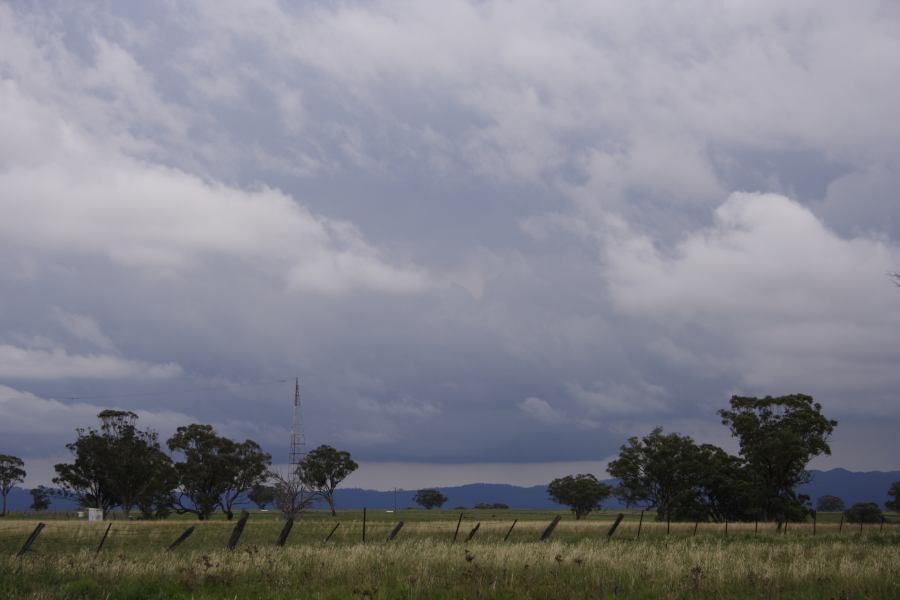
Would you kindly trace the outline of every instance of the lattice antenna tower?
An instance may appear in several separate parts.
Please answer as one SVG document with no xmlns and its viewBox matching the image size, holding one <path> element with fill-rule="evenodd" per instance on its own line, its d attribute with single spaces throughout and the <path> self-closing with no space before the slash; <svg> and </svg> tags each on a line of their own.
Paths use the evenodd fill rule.
<svg viewBox="0 0 900 600">
<path fill-rule="evenodd" d="M 290 456 L 290 465 L 294 466 L 300 463 L 305 456 L 305 439 L 302 426 L 299 378 L 296 378 L 295 385 L 293 407 L 293 415 L 291 435 Z"/>
</svg>

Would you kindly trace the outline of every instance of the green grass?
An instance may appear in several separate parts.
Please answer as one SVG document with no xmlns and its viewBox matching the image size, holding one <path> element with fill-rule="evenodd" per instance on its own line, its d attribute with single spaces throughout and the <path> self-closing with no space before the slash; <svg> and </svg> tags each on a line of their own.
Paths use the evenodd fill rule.
<svg viewBox="0 0 900 600">
<path fill-rule="evenodd" d="M 156 522 L 114 521 L 108 540 L 99 556 L 94 551 L 108 523 L 44 519 L 46 526 L 29 554 L 19 560 L 12 556 L 38 522 L 20 519 L 0 519 L 0 598 L 446 598 L 469 597 L 500 598 L 896 598 L 900 597 L 900 525 L 868 526 L 846 526 L 839 535 L 837 523 L 820 518 L 815 537 L 810 524 L 790 524 L 787 534 L 777 534 L 773 524 L 730 524 L 727 538 L 722 524 L 701 524 L 695 537 L 692 523 L 673 523 L 667 535 L 667 525 L 645 519 L 637 540 L 638 514 L 629 514 L 610 542 L 604 539 L 614 513 L 600 513 L 578 522 L 566 513 L 549 543 L 536 541 L 555 511 L 466 510 L 457 543 L 451 543 L 459 512 L 411 510 L 392 513 L 372 510 L 367 513 L 367 543 L 362 543 L 361 511 L 343 511 L 336 519 L 316 510 L 298 521 L 284 549 L 272 547 L 282 523 L 273 513 L 253 513 L 236 551 L 223 550 L 233 524 L 219 519 L 203 523 L 179 518 Z M 163 550 L 189 525 L 197 526 L 194 534 L 174 553 Z M 406 523 L 395 541 L 385 544 L 384 536 L 400 518 Z M 462 541 L 477 521 L 482 524 L 472 543 Z M 337 521 L 342 524 L 327 545 L 322 540 Z M 502 540 L 514 518 L 519 520 L 508 541 Z"/>
</svg>

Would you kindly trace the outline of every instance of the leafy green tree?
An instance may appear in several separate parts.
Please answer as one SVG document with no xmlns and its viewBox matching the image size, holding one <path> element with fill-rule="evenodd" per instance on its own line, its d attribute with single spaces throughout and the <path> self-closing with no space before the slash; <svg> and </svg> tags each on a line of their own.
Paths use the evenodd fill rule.
<svg viewBox="0 0 900 600">
<path fill-rule="evenodd" d="M 693 462 L 685 471 L 694 479 L 695 495 L 687 493 L 681 496 L 683 503 L 673 509 L 676 518 L 688 518 L 721 522 L 725 520 L 734 521 L 748 519 L 755 516 L 752 505 L 752 486 L 748 478 L 746 466 L 742 459 L 730 455 L 720 448 L 710 444 L 701 444 L 690 456 Z"/>
<path fill-rule="evenodd" d="M 612 493 L 612 487 L 601 482 L 593 474 L 578 474 L 555 479 L 548 485 L 548 494 L 554 502 L 570 506 L 577 520 L 588 514 L 595 508 L 599 508 L 602 501 L 609 497 Z"/>
<path fill-rule="evenodd" d="M 894 481 L 889 488 L 888 493 L 893 499 L 885 503 L 885 507 L 889 510 L 900 513 L 900 481 Z"/>
<path fill-rule="evenodd" d="M 845 505 L 842 499 L 833 495 L 823 495 L 817 499 L 816 510 L 820 512 L 843 512 L 845 509 Z"/>
<path fill-rule="evenodd" d="M 23 482 L 27 472 L 23 469 L 24 463 L 21 458 L 9 455 L 0 455 L 0 495 L 2 495 L 2 512 L 0 516 L 7 516 L 7 501 L 8 495 L 12 488 L 18 483 Z"/>
<path fill-rule="evenodd" d="M 175 485 L 175 474 L 170 458 L 161 450 L 156 431 L 140 431 L 136 426 L 137 415 L 131 411 L 105 410 L 98 414 L 100 428 L 77 428 L 77 439 L 66 446 L 74 456 L 73 464 L 55 464 L 57 476 L 54 480 L 66 495 L 77 498 L 82 505 L 103 509 L 104 513 L 119 505 L 127 517 L 135 507 L 147 504 L 151 499 L 169 493 Z"/>
<path fill-rule="evenodd" d="M 449 499 L 436 489 L 419 489 L 413 498 L 413 500 L 418 504 L 429 510 L 435 507 L 440 507 Z"/>
<path fill-rule="evenodd" d="M 240 443 L 218 435 L 211 425 L 199 424 L 179 427 L 167 443 L 170 450 L 181 453 L 184 458 L 175 464 L 179 485 L 173 507 L 179 514 L 190 513 L 197 515 L 198 519 L 206 520 L 219 506 L 228 519 L 233 518 L 233 506 L 245 492 L 268 478 L 268 466 L 271 461 L 271 456 L 262 451 L 258 444 L 250 440 Z"/>
<path fill-rule="evenodd" d="M 861 502 L 853 504 L 845 513 L 846 517 L 849 522 L 856 523 L 879 523 L 883 520 L 883 515 L 881 510 L 877 504 L 873 502 Z"/>
<path fill-rule="evenodd" d="M 265 485 L 260 483 L 261 484 L 254 485 L 248 494 L 248 499 L 256 505 L 260 510 L 264 509 L 275 501 L 275 488 L 269 485 Z"/>
<path fill-rule="evenodd" d="M 242 496 L 255 486 L 266 481 L 271 460 L 271 456 L 262 450 L 258 443 L 249 439 L 239 443 L 235 443 L 232 456 L 229 485 L 223 495 L 220 505 L 227 519 L 231 520 L 234 515 L 233 507 L 241 502 Z"/>
<path fill-rule="evenodd" d="M 813 457 L 831 453 L 827 441 L 837 422 L 822 415 L 821 406 L 808 395 L 797 394 L 774 398 L 770 396 L 763 398 L 733 396 L 730 401 L 730 409 L 718 411 L 723 423 L 739 441 L 741 455 L 745 460 L 748 474 L 754 490 L 754 502 L 764 519 L 800 519 L 805 517 L 806 509 L 803 504 L 803 498 L 796 493 L 795 486 L 810 481 L 810 475 L 804 468 Z"/>
<path fill-rule="evenodd" d="M 308 453 L 298 466 L 298 474 L 302 482 L 311 490 L 328 503 L 332 516 L 336 516 L 334 494 L 336 487 L 350 474 L 358 468 L 358 464 L 352 460 L 350 453 L 345 451 L 339 451 L 329 445 L 321 445 Z"/>
<path fill-rule="evenodd" d="M 608 472 L 621 481 L 618 487 L 619 498 L 631 505 L 644 504 L 657 510 L 657 518 L 663 520 L 675 517 L 677 512 L 692 512 L 696 511 L 698 475 L 697 470 L 698 449 L 692 438 L 675 433 L 663 435 L 661 427 L 657 427 L 644 438 L 632 437 L 622 446 L 618 458 L 609 463 Z"/>
<path fill-rule="evenodd" d="M 39 487 L 28 490 L 32 498 L 32 502 L 29 508 L 34 511 L 39 512 L 48 509 L 50 506 L 50 491 L 46 488 L 40 485 Z"/>
</svg>

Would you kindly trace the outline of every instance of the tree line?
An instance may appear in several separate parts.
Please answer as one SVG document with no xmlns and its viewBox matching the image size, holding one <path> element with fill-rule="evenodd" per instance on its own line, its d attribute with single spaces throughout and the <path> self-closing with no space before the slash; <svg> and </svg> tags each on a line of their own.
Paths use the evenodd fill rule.
<svg viewBox="0 0 900 600">
<path fill-rule="evenodd" d="M 165 443 L 171 455 L 164 451 L 155 431 L 138 429 L 138 416 L 131 411 L 105 410 L 98 414 L 98 427 L 77 428 L 75 440 L 66 445 L 72 456 L 72 461 L 55 465 L 54 488 L 40 487 L 31 490 L 34 510 L 47 509 L 52 496 L 76 500 L 80 506 L 100 509 L 105 513 L 118 508 L 127 518 L 137 513 L 143 518 L 161 518 L 173 513 L 194 515 L 201 520 L 207 520 L 219 509 L 230 521 L 238 504 L 248 500 L 264 505 L 272 503 L 291 517 L 321 499 L 335 515 L 334 492 L 338 485 L 358 467 L 347 452 L 323 445 L 309 452 L 297 466 L 284 475 L 273 470 L 270 456 L 253 440 L 235 441 L 219 434 L 208 424 L 192 424 L 180 427 Z M 25 478 L 24 462 L 17 457 L 0 455 L 0 488 L 5 516 L 8 492 Z"/>
<path fill-rule="evenodd" d="M 571 475 L 551 481 L 547 491 L 554 501 L 571 507 L 577 519 L 587 514 L 613 494 L 627 507 L 638 506 L 655 510 L 659 520 L 724 521 L 797 521 L 805 519 L 813 509 L 808 496 L 797 492 L 797 486 L 809 482 L 811 475 L 805 468 L 813 457 L 832 453 L 827 441 L 838 423 L 822 415 L 822 406 L 809 395 L 795 394 L 786 396 L 761 398 L 732 396 L 728 408 L 717 413 L 739 444 L 739 454 L 735 456 L 712 444 L 698 444 L 690 436 L 665 432 L 659 426 L 643 437 L 632 437 L 621 447 L 617 458 L 609 463 L 608 472 L 620 482 L 615 487 L 602 483 L 592 474 Z M 900 510 L 900 482 L 895 482 L 888 492 L 894 499 L 885 505 L 892 510 Z M 855 505 L 851 517 L 864 509 Z"/>
</svg>

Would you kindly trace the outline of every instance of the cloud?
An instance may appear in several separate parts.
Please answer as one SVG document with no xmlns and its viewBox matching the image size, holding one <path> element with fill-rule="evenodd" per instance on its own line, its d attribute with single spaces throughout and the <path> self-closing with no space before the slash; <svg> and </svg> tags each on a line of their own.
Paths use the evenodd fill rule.
<svg viewBox="0 0 900 600">
<path fill-rule="evenodd" d="M 563 4 L 449 1 L 433 7 L 410 1 L 325 4 L 215 1 L 180 4 L 2 4 L 0 8 L 0 334 L 6 352 L 35 372 L 48 365 L 70 378 L 13 380 L 41 399 L 129 392 L 128 378 L 80 378 L 77 373 L 138 373 L 178 364 L 172 379 L 144 379 L 145 387 L 189 390 L 216 382 L 215 390 L 119 398 L 123 408 L 219 418 L 230 435 L 251 437 L 284 455 L 293 389 L 236 385 L 301 376 L 309 443 L 339 443 L 361 461 L 500 462 L 582 461 L 612 455 L 627 435 L 642 434 L 657 424 L 688 433 L 722 429 L 714 415 L 732 393 L 813 392 L 840 421 L 841 448 L 891 434 L 852 421 L 851 413 L 896 426 L 897 293 L 883 272 L 898 270 L 896 189 L 900 186 L 900 87 L 894 79 L 900 15 L 894 3 L 761 2 L 716 6 L 694 0 L 667 7 L 586 0 Z M 849 452 L 846 467 L 889 464 L 889 443 L 868 457 Z M 16 438 L 15 444 L 58 454 L 60 440 Z"/>
<path fill-rule="evenodd" d="M 658 331 L 676 336 L 654 341 L 654 348 L 677 365 L 701 368 L 704 363 L 718 372 L 729 368 L 749 390 L 814 389 L 848 393 L 882 390 L 900 383 L 897 373 L 883 367 L 900 357 L 892 333 L 900 324 L 900 304 L 885 275 L 900 261 L 900 248 L 886 241 L 864 237 L 843 239 L 827 228 L 810 210 L 780 195 L 740 193 L 731 195 L 716 211 L 713 225 L 688 233 L 669 254 L 661 252 L 644 236 L 636 235 L 615 241 L 606 248 L 612 297 L 618 312 L 635 318 L 652 319 Z M 854 409 L 885 410 L 885 399 L 878 394 L 868 402 L 853 402 Z M 721 348 L 734 359 L 723 363 Z M 836 409 L 849 410 L 849 404 L 842 401 Z M 698 365 L 698 353 L 706 356 Z"/>
<path fill-rule="evenodd" d="M 54 306 L 53 315 L 69 334 L 78 339 L 83 340 L 105 351 L 116 351 L 115 346 L 111 339 L 103 333 L 97 321 L 89 316 L 69 313 Z"/>
<path fill-rule="evenodd" d="M 566 421 L 566 416 L 554 409 L 548 402 L 536 397 L 528 397 L 519 404 L 519 408 L 525 413 L 531 417 L 542 423 L 550 425 L 555 424 L 560 424 Z"/>
<path fill-rule="evenodd" d="M 175 378 L 182 373 L 181 367 L 174 363 L 159 364 L 126 359 L 114 355 L 104 354 L 72 355 L 59 346 L 48 349 L 22 348 L 7 344 L 0 344 L 0 378 L 19 380 L 88 379 L 124 379 L 131 378 L 155 380 Z"/>
</svg>

